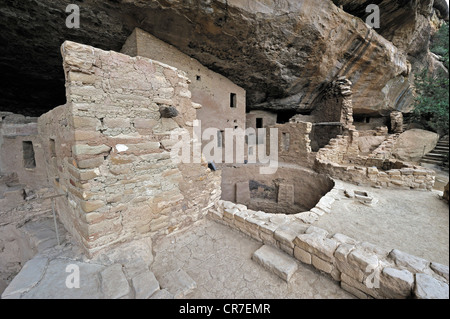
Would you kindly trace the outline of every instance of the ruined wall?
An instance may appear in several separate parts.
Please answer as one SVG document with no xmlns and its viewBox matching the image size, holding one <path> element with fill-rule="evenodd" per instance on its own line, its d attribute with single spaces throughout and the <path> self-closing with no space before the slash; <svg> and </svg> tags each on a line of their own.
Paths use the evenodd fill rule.
<svg viewBox="0 0 450 319">
<path fill-rule="evenodd" d="M 345 130 L 354 129 L 353 122 L 353 118 L 352 89 L 351 90 L 352 83 L 344 77 L 340 77 L 339 79 L 328 84 L 324 90 L 323 94 L 314 103 L 315 107 L 311 115 L 315 118 L 315 122 L 341 122 Z"/>
<path fill-rule="evenodd" d="M 81 243 L 88 253 L 93 254 L 105 247 L 144 236 L 158 236 L 176 231 L 200 219 L 220 196 L 220 172 L 210 172 L 206 164 L 175 164 L 170 157 L 170 150 L 175 142 L 169 138 L 172 131 L 182 129 L 192 133 L 192 123 L 196 117 L 196 111 L 190 97 L 187 78 L 184 73 L 172 67 L 141 57 L 134 58 L 111 51 L 107 52 L 88 46 L 66 41 L 62 47 L 66 82 L 67 104 L 45 114 L 39 120 L 39 130 L 45 149 L 55 149 L 46 153 L 46 160 L 49 165 L 49 177 L 54 180 L 59 192 L 68 195 L 58 200 L 58 212 L 65 226 Z M 160 107 L 175 107 L 179 115 L 172 118 L 161 117 Z"/>
<path fill-rule="evenodd" d="M 30 188 L 34 189 L 47 186 L 44 161 L 44 152 L 38 136 L 37 119 L 10 113 L 4 113 L 0 118 L 0 173 L 6 174 L 15 173 L 18 179 L 18 183 Z"/>
<path fill-rule="evenodd" d="M 429 190 L 433 188 L 435 180 L 435 171 L 390 158 L 390 147 L 395 139 L 395 136 L 390 135 L 386 139 L 373 153 L 368 156 L 361 156 L 359 146 L 359 132 L 355 131 L 350 131 L 350 136 L 339 136 L 331 140 L 329 145 L 319 151 L 316 158 L 315 169 L 320 172 L 328 174 L 333 177 L 341 180 L 370 186 L 393 187 L 398 187 Z"/>
<path fill-rule="evenodd" d="M 330 140 L 338 135 L 344 134 L 349 130 L 353 130 L 354 128 L 352 96 L 352 92 L 351 88 L 352 84 L 349 80 L 341 76 L 338 80 L 330 82 L 323 90 L 322 94 L 314 103 L 315 107 L 310 116 L 314 124 L 310 135 L 312 151 L 316 152 L 327 145 Z M 291 120 L 296 121 L 295 117 Z"/>
<path fill-rule="evenodd" d="M 312 151 L 310 144 L 311 143 L 310 136 L 312 128 L 312 123 L 304 122 L 299 122 L 295 123 L 278 124 L 273 127 L 278 129 L 279 162 L 291 163 L 304 166 L 309 166 L 307 163 Z"/>
<path fill-rule="evenodd" d="M 277 124 L 277 114 L 275 113 L 265 111 L 255 110 L 257 111 L 252 111 L 246 114 L 246 128 L 252 128 L 256 130 L 258 128 L 265 128 L 273 126 Z M 262 123 L 261 127 L 258 127 L 258 122 Z"/>
<path fill-rule="evenodd" d="M 162 41 L 148 33 L 138 28 L 136 28 L 123 47 L 122 52 L 134 56 L 140 56 L 145 57 L 171 65 L 185 72 L 190 81 L 189 84 L 189 89 L 192 93 L 192 101 L 203 106 L 197 109 L 197 119 L 201 120 L 202 127 L 202 131 L 208 128 L 216 128 L 222 131 L 228 128 L 240 128 L 245 130 L 246 122 L 246 91 L 223 76 L 210 70 L 201 64 L 196 60 L 183 53 L 174 47 Z"/>
</svg>

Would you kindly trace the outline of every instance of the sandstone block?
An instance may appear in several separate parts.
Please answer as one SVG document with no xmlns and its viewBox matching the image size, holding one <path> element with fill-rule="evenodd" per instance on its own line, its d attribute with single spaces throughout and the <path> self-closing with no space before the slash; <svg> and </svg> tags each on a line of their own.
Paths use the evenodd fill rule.
<svg viewBox="0 0 450 319">
<path fill-rule="evenodd" d="M 356 288 L 342 281 L 341 282 L 341 288 L 350 293 L 356 297 L 360 299 L 369 299 L 368 295 Z"/>
<path fill-rule="evenodd" d="M 348 236 L 338 233 L 336 233 L 332 238 L 336 240 L 339 243 L 344 243 L 350 245 L 354 245 L 358 242 L 356 240 Z"/>
<path fill-rule="evenodd" d="M 433 271 L 437 274 L 444 278 L 448 281 L 449 279 L 449 266 L 448 266 L 433 262 L 430 266 Z"/>
<path fill-rule="evenodd" d="M 161 289 L 163 290 L 159 290 L 152 295 L 150 299 L 174 299 L 174 296 L 167 290 L 165 289 Z"/>
<path fill-rule="evenodd" d="M 97 201 L 80 201 L 80 205 L 84 212 L 86 213 L 90 213 L 104 206 L 105 206 L 106 203 L 105 202 L 100 200 L 95 200 Z"/>
<path fill-rule="evenodd" d="M 117 299 L 125 297 L 130 293 L 130 288 L 127 280 L 122 270 L 122 265 L 118 264 L 113 264 L 115 265 L 110 266 L 101 272 L 102 286 L 102 290 L 105 295 L 106 299 Z"/>
<path fill-rule="evenodd" d="M 308 264 L 310 265 L 312 262 L 312 257 L 310 253 L 302 249 L 297 246 L 295 246 L 294 251 L 294 256 L 295 258 L 303 263 Z"/>
<path fill-rule="evenodd" d="M 2 299 L 14 298 L 18 298 L 20 294 L 24 293 L 28 291 L 33 287 L 38 284 L 44 274 L 49 261 L 45 258 L 36 257 L 30 260 L 24 265 L 22 269 L 19 273 L 11 282 L 1 295 Z"/>
<path fill-rule="evenodd" d="M 77 161 L 77 164 L 78 168 L 83 169 L 89 169 L 96 168 L 103 164 L 104 160 L 104 158 L 103 156 L 99 156 L 94 158 L 82 160 Z"/>
<path fill-rule="evenodd" d="M 312 224 L 316 222 L 319 218 L 319 217 L 315 212 L 311 211 L 310 212 L 306 212 L 298 214 L 297 213 L 295 217 L 301 221 L 306 224 Z M 322 213 L 323 214 L 325 213 L 322 209 L 314 208 L 314 210 Z"/>
<path fill-rule="evenodd" d="M 72 149 L 73 155 L 77 156 L 78 155 L 97 155 L 105 153 L 109 153 L 111 151 L 111 147 L 104 145 L 92 146 L 81 144 L 77 144 L 72 147 Z"/>
<path fill-rule="evenodd" d="M 382 294 L 385 296 L 392 299 L 402 299 L 411 296 L 414 283 L 414 277 L 412 273 L 406 270 L 401 270 L 393 268 L 385 267 L 381 273 L 380 278 L 380 286 Z"/>
<path fill-rule="evenodd" d="M 85 117 L 73 116 L 73 125 L 76 130 L 81 129 L 95 131 L 97 127 L 101 127 L 101 123 L 98 119 L 89 117 Z"/>
<path fill-rule="evenodd" d="M 157 125 L 158 123 L 159 122 L 153 119 L 149 119 L 137 118 L 138 119 L 134 119 L 134 127 L 137 129 L 150 129 Z"/>
<path fill-rule="evenodd" d="M 134 288 L 135 294 L 135 299 L 147 299 L 151 297 L 155 293 L 160 290 L 159 283 L 153 273 L 149 271 L 145 271 L 132 279 L 132 283 Z"/>
<path fill-rule="evenodd" d="M 131 126 L 130 123 L 130 119 L 128 118 L 113 118 L 108 117 L 104 118 L 104 125 L 108 128 L 114 129 L 115 128 L 127 128 Z"/>
<path fill-rule="evenodd" d="M 266 233 L 261 231 L 259 234 L 260 238 L 264 244 L 269 245 L 275 246 L 277 242 L 273 235 L 273 233 L 271 234 Z"/>
<path fill-rule="evenodd" d="M 294 241 L 297 236 L 301 234 L 304 234 L 305 232 L 308 228 L 308 226 L 302 223 L 293 221 L 295 222 L 293 222 L 284 224 L 277 228 L 274 234 L 275 239 L 286 245 L 291 248 L 294 248 Z"/>
<path fill-rule="evenodd" d="M 424 272 L 428 267 L 430 263 L 426 260 L 403 252 L 396 249 L 394 249 L 389 253 L 389 257 L 394 261 L 397 266 L 406 268 L 413 273 L 422 272 Z"/>
<path fill-rule="evenodd" d="M 265 245 L 253 253 L 252 259 L 265 268 L 274 273 L 287 282 L 291 279 L 292 275 L 297 271 L 298 265 L 296 261 L 291 257 L 282 252 L 277 249 L 270 246 Z"/>
<path fill-rule="evenodd" d="M 302 234 L 297 237 L 294 242 L 295 245 L 304 250 L 323 259 L 324 260 L 332 263 L 334 259 L 334 253 L 338 245 L 335 240 L 324 237 L 323 234 L 317 233 L 312 233 L 308 234 Z"/>
<path fill-rule="evenodd" d="M 331 273 L 333 269 L 333 264 L 330 263 L 323 260 L 319 258 L 314 255 L 312 255 L 312 265 L 319 270 L 320 270 L 326 273 L 331 274 Z"/>
<path fill-rule="evenodd" d="M 441 281 L 437 280 L 429 275 L 420 273 L 416 274 L 416 284 L 414 289 L 414 293 L 417 299 L 449 299 L 449 285 Z"/>
<path fill-rule="evenodd" d="M 159 278 L 160 287 L 167 290 L 174 296 L 174 299 L 182 299 L 192 292 L 197 288 L 197 284 L 183 269 L 178 269 L 173 271 L 168 272 Z"/>
<path fill-rule="evenodd" d="M 227 208 L 225 208 L 223 212 L 223 215 L 224 219 L 233 222 L 234 220 L 234 215 L 240 211 L 236 208 L 231 208 L 233 209 Z"/>
<path fill-rule="evenodd" d="M 376 289 L 372 287 L 368 287 L 368 286 L 343 273 L 341 275 L 341 280 L 349 286 L 354 288 L 364 293 L 365 294 L 377 299 L 382 299 L 382 295 Z"/>
<path fill-rule="evenodd" d="M 374 253 L 368 252 L 358 249 L 356 249 L 349 253 L 347 259 L 349 263 L 355 266 L 361 270 L 365 275 L 368 275 L 379 266 L 379 262 L 378 258 Z"/>
</svg>

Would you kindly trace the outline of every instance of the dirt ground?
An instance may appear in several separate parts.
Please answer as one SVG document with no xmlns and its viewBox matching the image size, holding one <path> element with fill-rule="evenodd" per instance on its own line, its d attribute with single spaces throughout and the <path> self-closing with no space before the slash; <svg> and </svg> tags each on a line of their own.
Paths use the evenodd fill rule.
<svg viewBox="0 0 450 319">
<path fill-rule="evenodd" d="M 449 205 L 441 199 L 443 193 L 437 190 L 427 191 L 392 189 L 378 189 L 353 185 L 354 184 L 343 183 L 345 189 L 365 191 L 378 202 L 369 207 L 355 199 L 346 198 L 343 194 L 332 206 L 332 213 L 321 217 L 314 225 L 326 229 L 331 233 L 341 233 L 361 241 L 366 241 L 387 249 L 398 249 L 410 254 L 421 257 L 433 262 L 449 265 Z"/>
</svg>

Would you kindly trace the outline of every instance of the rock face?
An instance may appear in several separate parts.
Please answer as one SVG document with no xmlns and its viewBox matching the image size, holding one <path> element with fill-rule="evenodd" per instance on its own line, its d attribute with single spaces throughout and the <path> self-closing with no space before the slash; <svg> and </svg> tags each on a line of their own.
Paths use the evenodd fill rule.
<svg viewBox="0 0 450 319">
<path fill-rule="evenodd" d="M 411 162 L 415 162 L 419 160 L 426 154 L 433 150 L 439 140 L 439 135 L 432 132 L 419 129 L 411 129 L 400 135 L 394 147 L 393 155 L 397 158 L 401 160 Z"/>
<path fill-rule="evenodd" d="M 234 82 L 248 90 L 248 104 L 250 109 L 293 110 L 298 112 L 313 109 L 326 84 L 344 75 L 354 84 L 353 100 L 356 114 L 387 114 L 389 110 L 403 110 L 410 106 L 412 98 L 409 82 L 412 68 L 422 66 L 428 58 L 428 42 L 433 29 L 429 18 L 435 11 L 445 17 L 445 7 L 438 1 L 434 9 L 432 0 L 379 1 L 382 25 L 379 30 L 372 30 L 365 24 L 366 8 L 372 1 L 356 0 L 313 1 L 309 0 L 244 0 L 186 1 L 182 0 L 162 1 L 121 0 L 112 2 L 86 0 L 80 3 L 81 24 L 79 29 L 68 29 L 64 23 L 68 15 L 65 10 L 70 0 L 48 0 L 24 2 L 13 0 L 0 3 L 2 40 L 9 45 L 0 48 L 0 65 L 5 81 L 0 108 L 18 113 L 39 115 L 64 102 L 64 80 L 58 48 L 64 40 L 70 40 L 105 49 L 118 51 L 134 28 L 138 27 L 173 45 L 211 69 L 228 77 Z"/>
</svg>

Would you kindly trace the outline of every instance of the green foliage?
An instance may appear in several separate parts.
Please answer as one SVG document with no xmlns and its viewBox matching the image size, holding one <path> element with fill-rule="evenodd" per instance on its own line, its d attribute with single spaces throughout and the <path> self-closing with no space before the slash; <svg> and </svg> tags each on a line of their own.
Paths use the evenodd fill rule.
<svg viewBox="0 0 450 319">
<path fill-rule="evenodd" d="M 449 25 L 448 23 L 444 23 L 443 25 L 432 39 L 430 47 L 430 51 L 442 57 L 442 61 L 447 69 L 449 68 Z"/>
<path fill-rule="evenodd" d="M 425 127 L 442 135 L 448 134 L 449 128 L 449 80 L 448 73 L 441 71 L 433 76 L 426 69 L 416 76 L 416 88 L 418 94 L 416 100 L 414 114 L 414 118 L 425 126 Z M 448 70 L 449 60 L 449 30 L 447 22 L 441 28 L 434 38 L 430 50 L 434 53 L 440 55 L 445 66 Z"/>
</svg>

